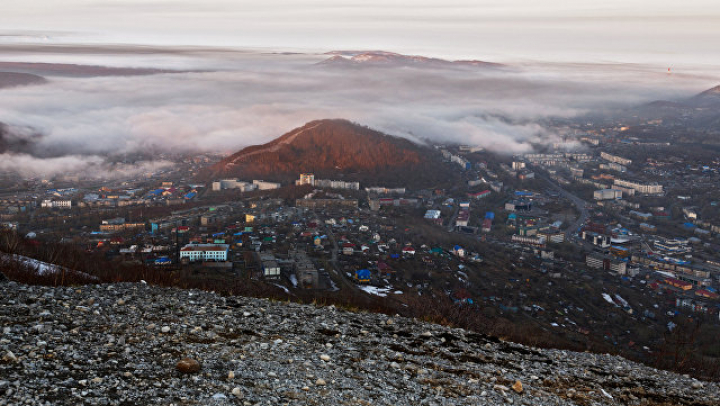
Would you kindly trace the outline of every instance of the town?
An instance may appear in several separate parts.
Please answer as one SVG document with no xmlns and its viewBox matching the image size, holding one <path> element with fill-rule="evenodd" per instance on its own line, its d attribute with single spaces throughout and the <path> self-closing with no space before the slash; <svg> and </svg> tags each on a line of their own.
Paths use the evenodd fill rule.
<svg viewBox="0 0 720 406">
<path fill-rule="evenodd" d="M 37 244 L 54 240 L 102 257 L 109 263 L 142 265 L 193 279 L 228 282 L 253 279 L 284 295 L 365 295 L 366 299 L 401 308 L 421 298 L 442 295 L 459 306 L 474 307 L 488 317 L 530 324 L 579 346 L 596 340 L 643 358 L 657 352 L 663 333 L 687 326 L 687 317 L 707 320 L 703 328 L 719 331 L 720 259 L 717 255 L 720 220 L 716 187 L 720 182 L 720 156 L 690 161 L 666 154 L 651 154 L 652 148 L 671 148 L 623 142 L 623 130 L 601 132 L 580 127 L 572 130 L 572 141 L 545 152 L 503 156 L 468 145 L 434 145 L 434 150 L 458 177 L 441 188 L 417 189 L 334 179 L 317 179 L 312 172 L 298 173 L 295 182 L 274 182 L 257 179 L 219 178 L 197 183 L 191 175 L 219 159 L 218 155 L 179 161 L 176 168 L 153 173 L 136 180 L 22 179 L 23 192 L 5 193 L 0 201 L 3 228 Z"/>
</svg>

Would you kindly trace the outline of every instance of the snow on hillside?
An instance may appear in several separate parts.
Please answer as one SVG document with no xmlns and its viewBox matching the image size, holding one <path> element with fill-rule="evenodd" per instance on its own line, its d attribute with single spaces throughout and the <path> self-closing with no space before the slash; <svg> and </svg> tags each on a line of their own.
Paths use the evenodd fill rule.
<svg viewBox="0 0 720 406">
<path fill-rule="evenodd" d="M 95 277 L 85 273 L 69 269 L 53 264 L 41 261 L 28 257 L 20 255 L 0 254 L 0 263 L 7 265 L 15 263 L 18 263 L 36 271 L 37 275 L 51 275 L 60 273 L 64 271 L 66 272 L 78 274 L 92 279 L 96 279 Z"/>
</svg>

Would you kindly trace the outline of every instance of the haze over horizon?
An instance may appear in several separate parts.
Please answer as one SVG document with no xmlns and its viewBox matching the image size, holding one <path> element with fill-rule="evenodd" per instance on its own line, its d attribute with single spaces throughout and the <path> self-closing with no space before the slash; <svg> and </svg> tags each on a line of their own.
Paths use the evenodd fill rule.
<svg viewBox="0 0 720 406">
<path fill-rule="evenodd" d="M 455 0 L 449 3 L 433 0 L 414 1 L 410 7 L 402 1 L 338 2 L 326 0 L 271 0 L 263 2 L 216 0 L 203 1 L 175 0 L 137 1 L 38 0 L 6 6 L 0 16 L 0 43 L 17 42 L 172 45 L 191 45 L 299 49 L 323 51 L 348 48 L 377 49 L 450 58 L 480 59 L 500 62 L 521 61 L 653 63 L 665 66 L 718 65 L 720 61 L 717 45 L 720 41 L 720 3 L 710 0 L 693 0 L 688 2 L 635 0 L 629 1 L 611 0 L 600 3 L 588 0 L 556 0 L 541 2 L 526 0 L 497 1 L 493 0 Z"/>
</svg>

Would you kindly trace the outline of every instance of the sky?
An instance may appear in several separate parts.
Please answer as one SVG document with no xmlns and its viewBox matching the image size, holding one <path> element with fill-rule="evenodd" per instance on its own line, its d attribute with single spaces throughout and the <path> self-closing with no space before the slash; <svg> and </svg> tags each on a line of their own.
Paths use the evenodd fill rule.
<svg viewBox="0 0 720 406">
<path fill-rule="evenodd" d="M 0 89 L 0 144 L 12 145 L 0 154 L 0 171 L 17 171 L 29 177 L 78 172 L 106 177 L 161 168 L 169 164 L 153 157 L 155 152 L 234 152 L 246 146 L 265 143 L 307 122 L 325 118 L 345 118 L 390 134 L 420 140 L 478 145 L 499 153 L 524 153 L 541 144 L 561 141 L 562 135 L 542 124 L 552 117 L 572 118 L 603 111 L 628 108 L 655 100 L 680 100 L 719 84 L 720 73 L 720 0 L 613 0 L 448 0 L 444 1 L 212 0 L 195 1 L 147 0 L 36 0 L 8 2 L 0 10 L 0 62 L 66 63 L 123 67 L 156 68 L 177 72 L 138 76 L 68 75 L 36 67 L 46 83 Z M 334 69 L 318 63 L 328 58 L 327 50 L 381 50 L 451 59 L 473 59 L 507 63 L 504 69 L 406 68 Z M 118 168 L 114 157 L 140 154 L 142 161 Z"/>
<path fill-rule="evenodd" d="M 716 0 L 449 0 L 441 1 L 419 0 L 350 0 L 267 0 L 261 1 L 227 0 L 34 0 L 5 3 L 0 14 L 1 41 L 85 42 L 178 45 L 201 45 L 323 50 L 357 48 L 386 50 L 443 57 L 483 59 L 493 61 L 611 62 L 648 63 L 671 66 L 684 65 L 720 65 L 720 3 Z"/>
</svg>

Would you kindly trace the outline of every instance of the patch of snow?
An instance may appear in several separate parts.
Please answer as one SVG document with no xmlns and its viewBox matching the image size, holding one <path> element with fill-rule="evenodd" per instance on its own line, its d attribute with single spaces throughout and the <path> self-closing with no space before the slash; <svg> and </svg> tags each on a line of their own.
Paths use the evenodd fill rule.
<svg viewBox="0 0 720 406">
<path fill-rule="evenodd" d="M 83 276 L 97 281 L 97 278 L 86 273 L 76 271 L 57 265 L 48 263 L 24 256 L 20 255 L 16 255 L 0 254 L 0 262 L 6 263 L 17 262 L 31 269 L 35 269 L 38 276 L 39 275 L 51 275 L 65 272 Z"/>
<path fill-rule="evenodd" d="M 615 305 L 617 305 L 609 294 L 605 293 L 602 293 L 602 297 L 609 303 Z"/>
<path fill-rule="evenodd" d="M 380 288 L 372 286 L 359 286 L 359 288 L 367 293 L 378 296 L 382 297 L 386 297 L 388 292 L 391 290 L 388 288 Z"/>
<path fill-rule="evenodd" d="M 396 291 L 392 292 L 397 295 L 403 294 L 403 291 L 398 290 Z"/>
<path fill-rule="evenodd" d="M 654 271 L 657 273 L 661 275 L 666 277 L 675 278 L 676 276 L 674 273 L 665 271 Z"/>
<path fill-rule="evenodd" d="M 282 289 L 287 293 L 289 294 L 290 292 L 288 288 L 282 285 L 277 283 L 274 283 L 272 284 Z"/>
<path fill-rule="evenodd" d="M 290 274 L 289 279 L 293 286 L 296 287 L 298 286 L 298 282 L 295 274 Z"/>
</svg>

